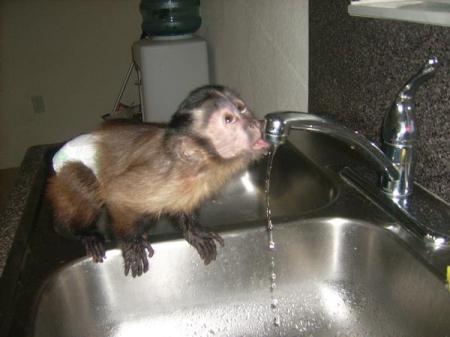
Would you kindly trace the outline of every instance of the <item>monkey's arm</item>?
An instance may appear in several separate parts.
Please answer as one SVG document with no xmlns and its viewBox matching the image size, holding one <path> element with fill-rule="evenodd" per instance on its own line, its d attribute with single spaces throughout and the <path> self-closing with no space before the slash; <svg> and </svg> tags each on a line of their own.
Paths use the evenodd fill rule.
<svg viewBox="0 0 450 337">
<path fill-rule="evenodd" d="M 176 218 L 178 226 L 182 229 L 183 235 L 187 242 L 193 246 L 198 252 L 200 256 L 204 261 L 205 265 L 216 259 L 217 253 L 216 240 L 223 248 L 224 242 L 221 236 L 200 225 L 197 220 L 195 214 L 185 214 L 180 215 Z"/>
<path fill-rule="evenodd" d="M 139 218 L 139 214 L 132 209 L 126 207 L 126 206 L 110 203 L 108 207 L 113 224 L 113 226 L 116 237 L 120 244 L 120 246 L 124 260 L 124 268 L 125 276 L 127 276 L 130 272 L 133 277 L 139 276 L 147 272 L 149 268 L 148 257 L 153 257 L 154 251 L 147 237 L 146 230 L 147 221 Z"/>
</svg>

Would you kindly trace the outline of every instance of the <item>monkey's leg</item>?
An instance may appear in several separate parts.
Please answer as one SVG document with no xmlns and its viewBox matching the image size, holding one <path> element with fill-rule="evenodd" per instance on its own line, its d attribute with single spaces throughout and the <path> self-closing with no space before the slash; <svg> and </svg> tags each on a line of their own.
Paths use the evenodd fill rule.
<svg viewBox="0 0 450 337">
<path fill-rule="evenodd" d="M 121 207 L 110 207 L 110 214 L 113 220 L 115 232 L 120 244 L 124 261 L 124 272 L 126 276 L 131 272 L 132 277 L 140 276 L 148 271 L 149 267 L 148 257 L 152 257 L 154 253 L 153 249 L 147 238 L 146 231 L 149 223 L 149 219 L 138 219 L 133 211 L 124 209 Z"/>
<path fill-rule="evenodd" d="M 96 221 L 102 207 L 102 201 L 99 196 L 99 190 L 100 186 L 98 181 L 92 170 L 80 162 L 67 162 L 61 169 L 58 174 L 50 178 L 47 193 L 53 207 L 58 233 L 69 233 L 74 236 L 80 238 L 88 256 L 91 256 L 95 262 L 102 262 L 105 256 L 104 240 L 100 234 L 96 233 Z"/>
<path fill-rule="evenodd" d="M 187 242 L 193 246 L 198 252 L 200 256 L 204 261 L 205 265 L 207 265 L 212 261 L 216 259 L 217 253 L 216 240 L 223 248 L 224 242 L 220 235 L 200 225 L 199 224 L 195 216 L 190 214 L 182 214 L 177 218 L 178 224 L 182 230 L 185 238 Z"/>
</svg>

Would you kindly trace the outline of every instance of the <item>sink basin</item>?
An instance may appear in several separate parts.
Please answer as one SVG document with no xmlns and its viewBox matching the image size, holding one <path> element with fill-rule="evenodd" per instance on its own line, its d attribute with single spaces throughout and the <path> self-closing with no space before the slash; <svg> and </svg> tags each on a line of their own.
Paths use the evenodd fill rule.
<svg viewBox="0 0 450 337">
<path fill-rule="evenodd" d="M 124 277 L 120 251 L 109 250 L 106 262 L 100 265 L 93 264 L 89 259 L 82 259 L 60 269 L 46 282 L 37 301 L 32 337 L 70 337 L 211 336 L 406 336 L 448 336 L 450 332 L 450 295 L 440 280 L 400 241 L 389 232 L 368 223 L 340 218 L 322 218 L 275 225 L 274 235 L 278 249 L 273 253 L 267 249 L 267 234 L 262 227 L 228 232 L 224 235 L 226 246 L 219 250 L 218 260 L 208 266 L 203 265 L 194 250 L 184 241 L 178 240 L 156 243 L 149 272 L 142 277 L 135 279 Z M 275 312 L 271 308 L 270 276 L 271 272 L 271 253 L 274 257 L 277 286 L 272 294 L 278 301 L 277 311 L 281 319 L 280 327 L 273 324 Z"/>
<path fill-rule="evenodd" d="M 337 195 L 337 189 L 334 182 L 325 173 L 302 154 L 292 145 L 288 143 L 278 149 L 273 164 L 270 187 L 272 215 L 274 219 L 294 219 L 303 214 L 322 208 L 334 200 Z M 216 197 L 204 205 L 200 213 L 200 221 L 206 225 L 226 225 L 254 221 L 260 223 L 265 221 L 266 214 L 265 193 L 265 183 L 267 158 L 252 166 L 245 172 L 231 181 Z"/>
</svg>

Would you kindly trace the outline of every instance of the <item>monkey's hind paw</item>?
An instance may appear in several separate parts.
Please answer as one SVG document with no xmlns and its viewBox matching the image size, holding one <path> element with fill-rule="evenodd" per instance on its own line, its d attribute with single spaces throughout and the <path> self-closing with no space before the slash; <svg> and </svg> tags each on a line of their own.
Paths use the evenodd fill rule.
<svg viewBox="0 0 450 337">
<path fill-rule="evenodd" d="M 204 260 L 204 264 L 207 265 L 212 261 L 216 259 L 217 253 L 216 240 L 223 248 L 224 242 L 220 235 L 207 229 L 202 227 L 196 226 L 188 231 L 186 238 L 189 243 L 197 250 L 200 256 Z"/>
<path fill-rule="evenodd" d="M 80 239 L 85 249 L 88 256 L 92 257 L 93 261 L 96 263 L 102 263 L 105 258 L 105 252 L 104 241 L 102 237 L 98 235 L 91 235 L 87 236 L 84 236 Z"/>
<path fill-rule="evenodd" d="M 125 277 L 127 276 L 131 269 L 131 274 L 133 277 L 140 276 L 144 273 L 148 271 L 149 265 L 147 255 L 148 250 L 148 257 L 153 257 L 154 251 L 149 242 L 148 242 L 143 239 L 138 239 L 133 241 L 127 242 L 122 245 L 122 253 L 124 260 Z"/>
</svg>

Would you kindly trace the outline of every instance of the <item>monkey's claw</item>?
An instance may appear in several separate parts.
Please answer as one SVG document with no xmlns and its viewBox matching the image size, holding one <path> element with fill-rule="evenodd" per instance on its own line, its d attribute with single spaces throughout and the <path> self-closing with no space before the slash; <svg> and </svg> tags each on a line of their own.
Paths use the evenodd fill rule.
<svg viewBox="0 0 450 337">
<path fill-rule="evenodd" d="M 148 250 L 148 257 L 153 257 L 154 251 L 149 242 L 148 242 L 143 239 L 138 239 L 133 241 L 123 244 L 122 248 L 122 252 L 124 260 L 125 275 L 127 276 L 131 270 L 132 277 L 140 276 L 144 273 L 148 271 L 149 265 L 147 255 Z"/>
<path fill-rule="evenodd" d="M 97 263 L 102 263 L 105 258 L 105 251 L 104 242 L 103 238 L 98 235 L 88 235 L 90 236 L 85 236 L 81 238 L 81 241 L 85 249 L 88 256 L 92 257 L 93 261 Z"/>
<path fill-rule="evenodd" d="M 216 240 L 223 248 L 224 244 L 224 241 L 220 235 L 204 228 L 198 226 L 189 229 L 186 236 L 187 241 L 197 250 L 200 256 L 204 260 L 204 264 L 207 265 L 212 261 L 216 259 L 217 253 Z"/>
</svg>

